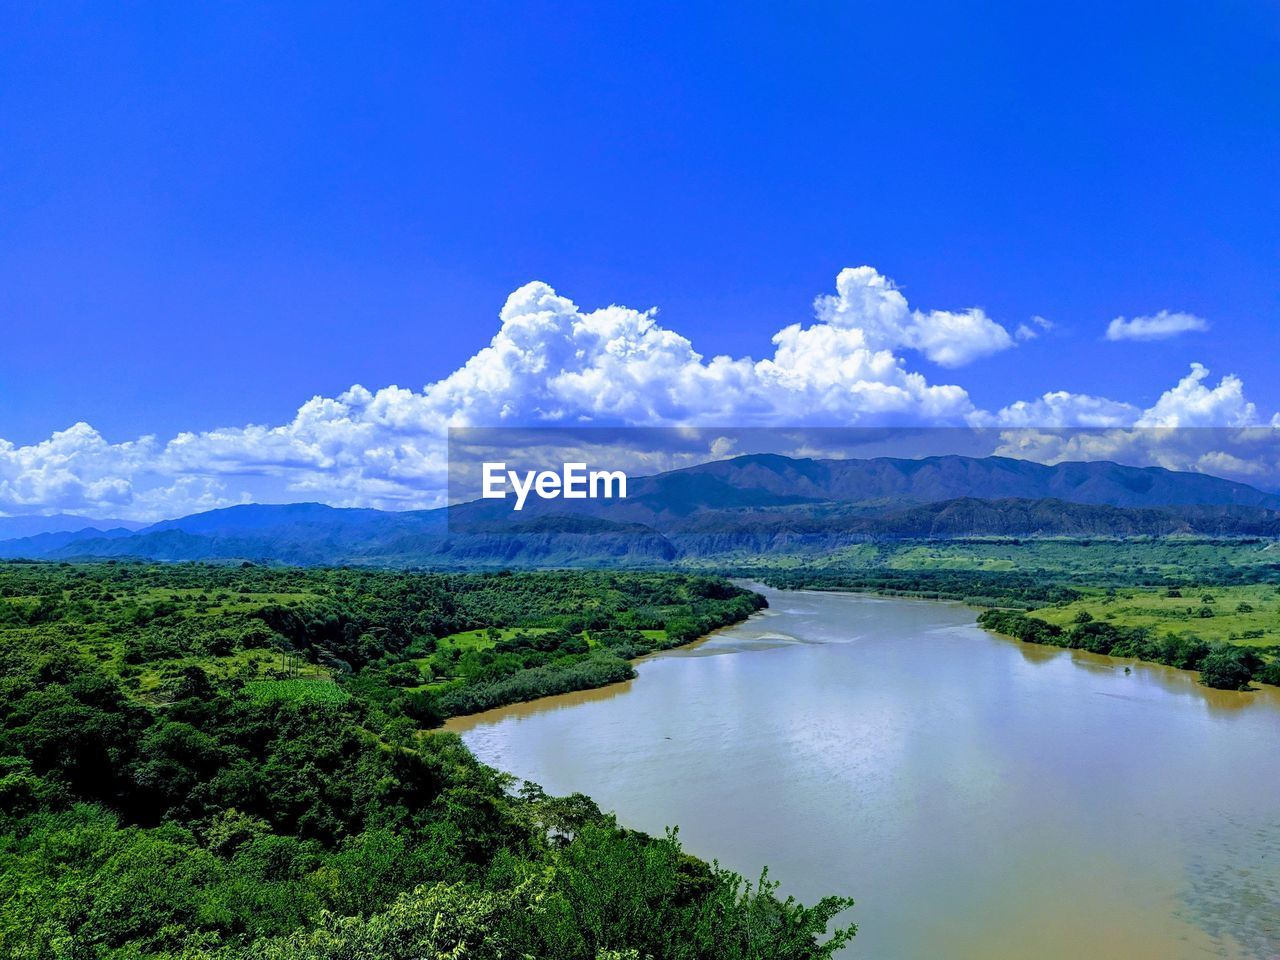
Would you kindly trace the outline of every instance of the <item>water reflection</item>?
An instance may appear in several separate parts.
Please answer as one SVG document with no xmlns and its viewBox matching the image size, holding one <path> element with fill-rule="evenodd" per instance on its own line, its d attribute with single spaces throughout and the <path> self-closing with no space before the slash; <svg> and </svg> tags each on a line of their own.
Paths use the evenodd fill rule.
<svg viewBox="0 0 1280 960">
<path fill-rule="evenodd" d="M 1257 709 L 1270 712 L 1280 710 L 1280 687 L 1259 684 L 1249 691 L 1233 691 L 1213 689 L 1200 684 L 1198 672 L 1181 670 L 1162 665 L 1043 645 L 1023 643 L 1012 638 L 998 638 L 1016 649 L 1026 663 L 1049 664 L 1064 658 L 1079 668 L 1107 673 L 1117 673 L 1158 684 L 1169 694 L 1185 696 L 1212 712 L 1233 713 L 1245 710 Z"/>
<path fill-rule="evenodd" d="M 1185 672 L 995 638 L 975 627 L 973 611 L 957 605 L 802 592 L 770 595 L 771 611 L 692 647 L 646 659 L 631 683 L 539 701 L 450 723 L 486 762 L 541 783 L 554 792 L 586 791 L 629 824 L 655 832 L 677 822 L 688 847 L 751 876 L 765 863 L 801 898 L 839 891 L 859 898 L 853 915 L 863 928 L 851 955 L 878 958 L 1128 958 L 1269 957 L 1280 952 L 1280 832 L 1280 701 L 1274 688 L 1246 694 L 1207 690 Z"/>
</svg>

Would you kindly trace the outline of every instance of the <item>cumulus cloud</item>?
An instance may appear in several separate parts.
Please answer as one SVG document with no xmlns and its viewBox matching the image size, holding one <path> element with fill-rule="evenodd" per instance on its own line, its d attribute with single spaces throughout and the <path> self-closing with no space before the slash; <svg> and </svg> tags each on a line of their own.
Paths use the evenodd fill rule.
<svg viewBox="0 0 1280 960">
<path fill-rule="evenodd" d="M 129 476 L 144 470 L 156 454 L 156 441 L 150 437 L 115 445 L 109 444 L 89 424 L 77 423 L 69 428 L 55 433 L 48 440 L 21 447 L 0 439 L 0 503 L 8 510 L 38 509 L 54 503 L 65 509 L 92 508 L 127 504 L 130 496 Z"/>
<path fill-rule="evenodd" d="M 1224 376 L 1215 387 L 1209 388 L 1204 382 L 1211 372 L 1201 363 L 1192 363 L 1190 372 L 1173 388 L 1165 392 L 1153 406 L 1144 412 L 1135 425 L 1139 427 L 1196 427 L 1245 426 L 1257 423 L 1257 411 L 1254 404 L 1246 400 L 1242 381 L 1234 375 Z"/>
<path fill-rule="evenodd" d="M 979 311 L 914 313 L 891 281 L 867 267 L 841 273 L 835 296 L 821 299 L 816 323 L 788 325 L 773 337 L 773 354 L 762 359 L 702 356 L 686 337 L 658 323 L 656 312 L 613 305 L 587 312 L 540 281 L 513 291 L 499 314 L 499 329 L 490 342 L 453 373 L 417 392 L 393 385 L 373 392 L 358 384 L 336 397 L 313 397 L 286 424 L 241 426 L 112 444 L 84 423 L 38 444 L 22 447 L 0 441 L 0 511 L 11 513 L 61 509 L 148 519 L 252 499 L 320 499 L 336 505 L 427 507 L 442 504 L 447 477 L 444 437 L 448 426 L 589 423 L 667 425 L 686 423 L 780 424 L 961 423 L 974 407 L 961 386 L 931 384 L 893 352 L 898 346 L 918 350 L 942 363 L 957 363 L 996 348 L 1009 336 Z"/>
<path fill-rule="evenodd" d="M 1280 445 L 1275 428 L 1268 426 L 1241 428 L 1124 428 L 1097 430 L 1016 429 L 1003 432 L 993 452 L 1001 455 L 1050 463 L 1105 460 L 1140 466 L 1156 466 L 1171 470 L 1206 473 L 1243 482 L 1273 486 L 1280 473 Z"/>
<path fill-rule="evenodd" d="M 979 307 L 960 311 L 933 310 L 926 312 L 910 309 L 906 299 L 893 282 L 868 266 L 843 269 L 837 278 L 837 294 L 817 297 L 815 311 L 821 322 L 835 329 L 857 329 L 871 349 L 905 348 L 920 352 L 931 361 L 945 367 L 960 367 L 979 358 L 1013 347 L 1014 339 L 1005 328 L 991 319 Z"/>
<path fill-rule="evenodd" d="M 1152 316 L 1139 316 L 1130 320 L 1122 316 L 1111 320 L 1106 332 L 1106 339 L 1112 341 L 1148 341 L 1168 339 L 1189 332 L 1203 332 L 1209 329 L 1208 321 L 1189 313 L 1163 310 Z"/>
<path fill-rule="evenodd" d="M 1073 393 L 1064 390 L 1049 392 L 1034 400 L 1015 402 L 994 413 L 978 412 L 969 419 L 974 426 L 1030 427 L 1080 427 L 1093 428 L 1123 426 L 1133 424 L 1141 413 L 1139 408 L 1128 403 L 1090 395 Z"/>
<path fill-rule="evenodd" d="M 785 423 L 799 420 L 848 423 L 870 419 L 930 417 L 956 422 L 973 408 L 964 389 L 956 386 L 930 384 L 891 351 L 902 341 L 883 332 L 895 304 L 881 304 L 880 316 L 871 303 L 882 290 L 901 300 L 893 284 L 868 267 L 851 272 L 861 276 L 868 303 L 860 325 L 852 310 L 825 301 L 839 301 L 857 285 L 846 281 L 839 297 L 821 298 L 817 324 L 787 326 L 773 336 L 774 355 L 761 360 L 716 356 L 706 360 L 686 337 L 659 324 L 655 313 L 613 305 L 587 313 L 544 283 L 531 283 L 512 293 L 500 315 L 501 327 L 491 343 L 450 376 L 426 388 L 418 404 L 428 416 L 455 425 L 472 425 L 583 420 L 664 425 L 730 418 L 735 422 Z M 946 349 L 942 330 L 931 331 L 938 350 Z M 962 328 L 956 336 L 962 341 L 970 335 Z"/>
<path fill-rule="evenodd" d="M 851 426 L 932 425 L 1133 427 L 1209 423 L 1241 426 L 1257 419 L 1238 379 L 1227 376 L 1211 387 L 1200 364 L 1147 411 L 1120 401 L 1059 391 L 991 413 L 977 409 L 961 385 L 933 383 L 909 366 L 903 352 L 916 352 L 942 366 L 955 366 L 1015 345 L 1013 336 L 978 309 L 916 311 L 893 282 L 868 266 L 841 271 L 835 293 L 817 298 L 812 322 L 786 325 L 772 337 L 772 353 L 761 358 L 702 355 L 688 338 L 660 323 L 655 311 L 613 305 L 586 311 L 541 281 L 527 284 L 509 295 L 492 340 L 451 374 L 417 391 L 393 385 L 374 391 L 358 385 L 334 397 L 312 397 L 285 424 L 230 427 L 160 439 L 148 436 L 113 444 L 83 422 L 28 447 L 0 441 L 0 513 L 68 512 L 151 520 L 248 501 L 319 500 L 337 506 L 424 508 L 443 504 L 449 479 L 445 439 L 450 426 L 606 425 Z"/>
<path fill-rule="evenodd" d="M 974 426 L 1026 427 L 1149 428 L 1238 427 L 1258 424 L 1257 407 L 1245 397 L 1243 381 L 1235 375 L 1226 375 L 1214 386 L 1206 385 L 1211 371 L 1201 363 L 1193 363 L 1188 373 L 1173 387 L 1163 393 L 1151 407 L 1143 409 L 1130 403 L 1066 391 L 1049 392 L 1034 400 L 1015 402 L 993 413 L 975 411 L 967 420 Z"/>
<path fill-rule="evenodd" d="M 1051 463 L 1074 460 L 1113 460 L 1125 463 L 1162 466 L 1168 469 L 1210 473 L 1247 482 L 1280 476 L 1280 413 L 1267 424 L 1260 421 L 1256 406 L 1245 397 L 1242 380 L 1232 374 L 1221 377 L 1216 385 L 1209 385 L 1210 370 L 1201 363 L 1193 363 L 1188 373 L 1145 410 L 1096 397 L 1062 392 L 1047 394 L 1035 401 L 1015 403 L 992 415 L 977 413 L 970 418 L 976 425 L 1008 428 L 996 452 Z M 1077 427 L 1100 428 L 1087 431 L 1064 429 Z"/>
</svg>

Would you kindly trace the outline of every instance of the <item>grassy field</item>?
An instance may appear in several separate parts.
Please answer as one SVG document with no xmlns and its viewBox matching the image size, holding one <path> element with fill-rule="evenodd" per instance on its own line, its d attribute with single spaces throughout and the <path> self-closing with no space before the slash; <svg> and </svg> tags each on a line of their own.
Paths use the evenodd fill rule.
<svg viewBox="0 0 1280 960">
<path fill-rule="evenodd" d="M 501 640 L 509 640 L 520 634 L 537 636 L 552 632 L 553 628 L 527 627 L 506 627 L 469 630 L 451 634 L 441 638 L 437 643 L 437 649 L 457 649 L 461 651 L 491 649 Z M 666 630 L 642 629 L 639 633 L 653 640 L 661 642 L 666 640 Z M 589 644 L 594 645 L 589 630 L 583 632 Z"/>
<path fill-rule="evenodd" d="M 519 636 L 539 636 L 554 632 L 557 628 L 543 627 L 492 627 L 458 632 L 441 637 L 436 643 L 436 655 L 415 657 L 406 661 L 421 671 L 423 682 L 408 689 L 423 689 L 442 690 L 458 683 L 456 675 L 440 673 L 440 664 L 444 658 L 493 650 L 500 641 L 509 641 Z M 669 645 L 667 631 L 660 629 L 640 629 L 635 632 L 661 646 Z M 579 635 L 585 638 L 590 648 L 594 649 L 598 646 L 589 631 L 584 631 Z"/>
<path fill-rule="evenodd" d="M 454 633 L 441 638 L 437 642 L 437 649 L 456 649 L 460 651 L 492 649 L 499 640 L 510 640 L 518 634 L 541 635 L 551 632 L 555 628 L 543 627 L 505 627 L 499 628 L 476 629 Z"/>
<path fill-rule="evenodd" d="M 1112 591 L 1094 591 L 1073 602 L 1039 608 L 1033 613 L 1036 617 L 1065 628 L 1075 623 L 1084 615 L 1120 626 L 1150 628 L 1157 636 L 1191 634 L 1210 642 L 1228 642 L 1246 645 L 1269 646 L 1280 644 L 1280 589 L 1272 584 L 1255 584 L 1246 586 L 1188 587 L 1169 589 L 1119 589 Z"/>
<path fill-rule="evenodd" d="M 257 701 L 264 702 L 284 700 L 308 703 L 342 703 L 349 699 L 349 694 L 338 684 L 329 680 L 283 679 L 273 680 L 253 681 L 245 684 L 246 692 Z"/>
<path fill-rule="evenodd" d="M 1096 584 L 1134 584 L 1189 580 L 1220 581 L 1277 578 L 1280 567 L 1280 544 L 1274 541 L 1254 540 L 1231 541 L 1173 537 L 1160 539 L 1030 539 L 984 538 L 943 541 L 891 541 L 855 544 L 815 556 L 751 554 L 709 561 L 689 561 L 687 566 L 742 572 L 778 570 L 938 572 L 965 571 L 993 573 L 1034 572 Z"/>
<path fill-rule="evenodd" d="M 1194 577 L 1225 569 L 1236 573 L 1280 564 L 1280 550 L 1275 542 L 1235 542 L 1171 538 L 1155 540 L 1075 540 L 963 541 L 900 545 L 885 565 L 895 569 L 962 569 L 1007 571 L 1030 568 L 1056 574 L 1077 575 L 1097 574 L 1137 582 L 1147 579 Z"/>
</svg>

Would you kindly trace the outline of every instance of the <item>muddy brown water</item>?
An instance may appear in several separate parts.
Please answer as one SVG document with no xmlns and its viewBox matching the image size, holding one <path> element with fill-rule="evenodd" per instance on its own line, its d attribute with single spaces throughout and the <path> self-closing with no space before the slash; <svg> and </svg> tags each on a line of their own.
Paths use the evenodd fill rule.
<svg viewBox="0 0 1280 960">
<path fill-rule="evenodd" d="M 484 762 L 541 784 L 552 793 L 585 792 L 628 825 L 653 832 L 677 824 L 686 849 L 754 878 L 766 863 L 785 891 L 809 901 L 829 892 L 854 896 L 859 934 L 846 955 L 884 960 L 1013 960 L 1271 958 L 1280 956 L 1280 689 L 1235 693 L 1207 690 L 1186 672 L 1024 644 L 991 635 L 975 626 L 975 611 L 957 604 L 814 592 L 777 592 L 761 587 L 771 609 L 694 646 L 645 659 L 632 682 L 457 719 L 450 724 Z"/>
</svg>

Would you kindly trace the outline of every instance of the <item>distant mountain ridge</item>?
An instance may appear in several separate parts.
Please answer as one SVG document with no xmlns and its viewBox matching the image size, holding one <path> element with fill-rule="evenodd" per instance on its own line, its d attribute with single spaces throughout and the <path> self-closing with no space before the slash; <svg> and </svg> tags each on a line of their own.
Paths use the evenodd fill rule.
<svg viewBox="0 0 1280 960">
<path fill-rule="evenodd" d="M 710 478 L 740 496 L 752 490 L 794 500 L 897 503 L 927 503 L 966 497 L 982 499 L 1054 499 L 1075 503 L 1129 507 L 1184 505 L 1236 505 L 1280 509 L 1280 495 L 1214 476 L 1152 467 L 1131 467 L 1108 461 L 1074 461 L 1051 465 L 997 456 L 979 458 L 951 455 L 911 459 L 884 457 L 858 460 L 800 459 L 770 454 L 757 454 L 701 464 L 637 481 L 639 497 L 699 478 Z"/>
<path fill-rule="evenodd" d="M 237 506 L 166 521 L 136 530 L 47 532 L 0 542 L 0 557 L 57 559 L 131 557 L 161 560 L 246 560 L 299 564 L 349 564 L 435 566 L 668 562 L 683 556 L 712 556 L 734 552 L 820 552 L 864 540 L 950 538 L 970 536 L 1280 536 L 1280 496 L 1218 477 L 1102 462 L 1076 462 L 1048 465 L 1002 457 L 877 458 L 862 460 L 797 459 L 776 455 L 747 455 L 632 480 L 626 500 L 574 502 L 530 500 L 522 514 L 513 514 L 509 501 L 477 501 L 444 510 L 396 512 L 335 508 L 313 503 Z"/>
<path fill-rule="evenodd" d="M 17 538 L 37 536 L 43 534 L 73 533 L 94 528 L 99 531 L 118 530 L 136 531 L 148 525 L 144 523 L 115 519 L 98 520 L 70 514 L 49 515 L 0 516 L 0 541 Z"/>
</svg>

